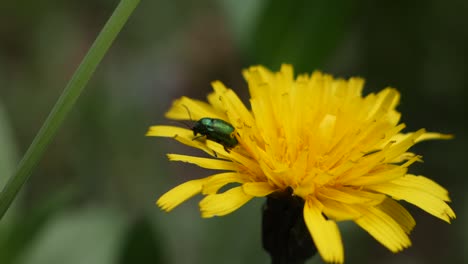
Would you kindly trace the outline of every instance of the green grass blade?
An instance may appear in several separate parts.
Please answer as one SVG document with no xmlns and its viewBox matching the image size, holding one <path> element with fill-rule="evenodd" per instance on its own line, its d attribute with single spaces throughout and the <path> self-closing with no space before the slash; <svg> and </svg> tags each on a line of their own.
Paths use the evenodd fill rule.
<svg viewBox="0 0 468 264">
<path fill-rule="evenodd" d="M 49 115 L 20 162 L 14 175 L 8 181 L 6 185 L 0 194 L 0 219 L 1 219 L 37 164 L 62 123 L 81 93 L 105 54 L 133 11 L 141 0 L 121 0 L 114 12 L 105 25 L 64 90 Z"/>
</svg>

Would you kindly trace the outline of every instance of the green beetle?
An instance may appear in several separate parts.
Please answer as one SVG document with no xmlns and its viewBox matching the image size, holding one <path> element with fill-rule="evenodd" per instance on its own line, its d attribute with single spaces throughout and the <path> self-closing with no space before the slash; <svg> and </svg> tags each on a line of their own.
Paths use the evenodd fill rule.
<svg viewBox="0 0 468 264">
<path fill-rule="evenodd" d="M 198 134 L 200 134 L 208 139 L 216 142 L 224 146 L 224 149 L 229 153 L 229 149 L 234 147 L 238 145 L 238 141 L 234 134 L 236 129 L 229 123 L 225 121 L 220 119 L 212 118 L 205 117 L 196 122 L 192 129 L 195 137 Z M 193 138 L 196 139 L 197 137 Z"/>
</svg>

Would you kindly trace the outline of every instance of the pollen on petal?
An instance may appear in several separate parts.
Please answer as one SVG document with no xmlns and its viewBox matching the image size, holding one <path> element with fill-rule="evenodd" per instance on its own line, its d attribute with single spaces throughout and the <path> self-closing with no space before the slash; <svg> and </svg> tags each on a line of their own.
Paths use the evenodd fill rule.
<svg viewBox="0 0 468 264">
<path fill-rule="evenodd" d="M 209 178 L 204 178 L 202 179 L 192 180 L 179 185 L 167 192 L 158 199 L 156 203 L 160 208 L 168 212 L 170 211 L 183 202 L 189 199 L 197 194 L 201 192 L 204 181 L 205 183 Z"/>
<path fill-rule="evenodd" d="M 207 195 L 200 203 L 200 210 L 202 214 L 202 217 L 207 218 L 215 216 L 222 216 L 230 213 L 236 210 L 246 203 L 251 200 L 255 196 L 249 195 L 244 192 L 242 187 L 236 187 L 220 194 L 215 194 Z"/>
</svg>

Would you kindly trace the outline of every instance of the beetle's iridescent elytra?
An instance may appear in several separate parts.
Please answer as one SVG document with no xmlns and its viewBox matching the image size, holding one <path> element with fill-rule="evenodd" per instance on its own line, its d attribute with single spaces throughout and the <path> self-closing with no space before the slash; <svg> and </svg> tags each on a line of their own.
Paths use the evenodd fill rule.
<svg viewBox="0 0 468 264">
<path fill-rule="evenodd" d="M 229 123 L 225 121 L 220 119 L 212 118 L 205 117 L 196 122 L 193 128 L 192 128 L 194 135 L 200 134 L 208 139 L 216 142 L 224 146 L 224 149 L 229 153 L 229 149 L 234 147 L 238 145 L 238 141 L 235 135 L 235 128 Z"/>
</svg>

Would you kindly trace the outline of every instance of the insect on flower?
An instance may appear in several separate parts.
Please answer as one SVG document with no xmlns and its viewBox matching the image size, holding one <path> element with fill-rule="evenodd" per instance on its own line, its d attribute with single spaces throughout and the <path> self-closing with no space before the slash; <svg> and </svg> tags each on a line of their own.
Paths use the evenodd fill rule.
<svg viewBox="0 0 468 264">
<path fill-rule="evenodd" d="M 193 119 L 192 118 L 191 113 L 186 105 L 182 105 L 186 110 L 191 121 L 194 121 L 195 123 L 193 127 L 192 127 L 187 124 L 182 122 L 186 126 L 192 130 L 195 137 L 191 140 L 195 140 L 201 137 L 206 137 L 206 139 L 211 140 L 220 144 L 224 147 L 225 151 L 229 153 L 230 149 L 238 145 L 238 141 L 235 135 L 235 128 L 229 123 L 221 119 L 217 118 L 204 117 L 195 122 Z M 200 134 L 200 136 L 196 135 Z"/>
<path fill-rule="evenodd" d="M 208 139 L 216 142 L 224 146 L 224 149 L 229 153 L 229 149 L 234 147 L 239 143 L 235 136 L 235 128 L 229 123 L 225 121 L 220 119 L 204 117 L 197 121 L 192 129 L 195 137 L 194 139 L 204 136 Z M 202 135 L 197 137 L 197 133 L 198 134 Z"/>
</svg>

